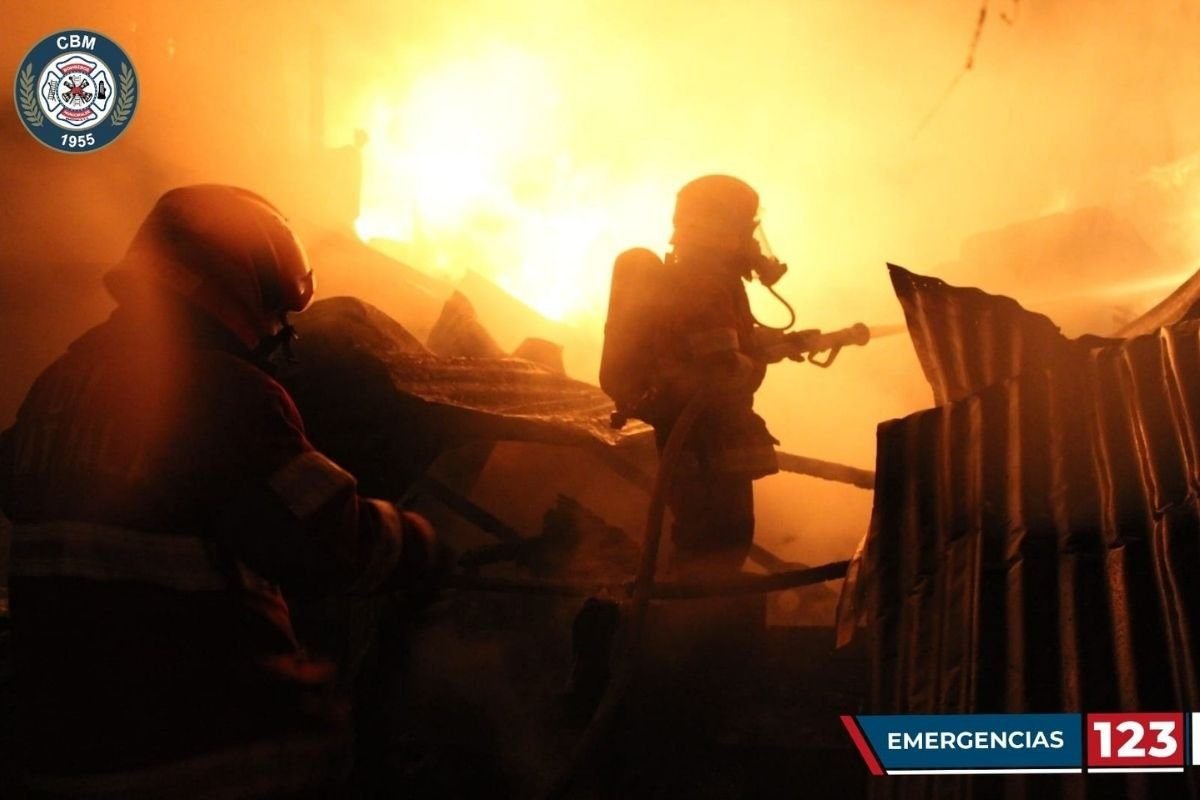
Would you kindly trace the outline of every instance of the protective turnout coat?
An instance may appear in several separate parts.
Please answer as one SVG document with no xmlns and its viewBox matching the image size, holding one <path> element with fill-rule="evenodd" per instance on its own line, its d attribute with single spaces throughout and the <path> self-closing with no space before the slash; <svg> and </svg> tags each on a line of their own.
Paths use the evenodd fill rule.
<svg viewBox="0 0 1200 800">
<path fill-rule="evenodd" d="M 20 736 L 31 787 L 69 795 L 269 794 L 318 784 L 327 777 L 343 747 L 343 712 L 328 694 L 331 666 L 307 660 L 294 637 L 284 590 L 299 594 L 370 592 L 402 584 L 422 569 L 420 548 L 404 546 L 426 524 L 381 501 L 359 497 L 354 478 L 312 447 L 290 397 L 232 336 L 196 313 L 151 314 L 124 307 L 80 339 L 38 378 L 0 444 L 0 505 L 13 524 L 10 589 Z"/>
</svg>

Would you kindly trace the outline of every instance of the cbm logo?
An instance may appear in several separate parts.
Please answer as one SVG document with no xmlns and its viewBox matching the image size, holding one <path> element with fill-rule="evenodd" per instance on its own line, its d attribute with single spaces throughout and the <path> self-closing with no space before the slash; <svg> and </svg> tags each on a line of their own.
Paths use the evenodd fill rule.
<svg viewBox="0 0 1200 800">
<path fill-rule="evenodd" d="M 137 78 L 129 58 L 117 44 L 103 35 L 88 30 L 66 30 L 47 36 L 31 49 L 19 67 L 15 87 L 16 106 L 24 127 L 40 142 L 62 152 L 79 153 L 97 150 L 111 143 L 126 130 L 136 108 L 138 91 Z"/>
</svg>

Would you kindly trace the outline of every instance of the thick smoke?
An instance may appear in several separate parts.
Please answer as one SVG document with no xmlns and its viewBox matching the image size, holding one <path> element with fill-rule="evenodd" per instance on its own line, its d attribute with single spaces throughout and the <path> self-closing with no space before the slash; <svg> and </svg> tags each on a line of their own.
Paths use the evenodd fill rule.
<svg viewBox="0 0 1200 800">
<path fill-rule="evenodd" d="M 78 157 L 49 152 L 25 134 L 11 105 L 0 112 L 0 364 L 0 423 L 7 424 L 36 372 L 109 306 L 97 282 L 160 191 L 187 181 L 229 181 L 262 191 L 315 231 L 347 223 L 320 215 L 330 182 L 313 153 L 350 144 L 359 128 L 366 131 L 363 209 L 386 215 L 415 267 L 451 284 L 468 268 L 544 307 L 585 286 L 583 302 L 560 303 L 568 371 L 593 380 L 610 259 L 622 246 L 665 246 L 673 193 L 685 180 L 713 170 L 739 175 L 760 189 L 771 245 L 793 268 L 779 288 L 794 301 L 805 328 L 897 322 L 900 314 L 886 281 L 885 261 L 1011 294 L 1061 318 L 1071 334 L 1103 328 L 1144 308 L 1195 264 L 1196 167 L 1200 133 L 1193 78 L 1200 63 L 1200 24 L 1195 6 L 1173 0 L 1120 7 L 1070 0 L 991 3 L 970 71 L 962 74 L 980 7 L 959 2 L 687 3 L 556 4 L 528 2 L 229 4 L 195 9 L 142 2 L 6 8 L 0 60 L 14 76 L 26 49 L 53 30 L 78 25 L 106 33 L 126 47 L 140 74 L 141 101 L 129 132 L 106 151 Z M 776 368 L 762 394 L 761 409 L 787 450 L 866 467 L 873 463 L 875 423 L 925 406 L 930 399 L 907 341 L 897 336 L 846 354 L 829 373 L 791 364 Z M 764 543 L 811 562 L 846 555 L 865 526 L 869 495 L 791 476 L 764 481 L 760 511 Z M 435 161 L 393 175 L 378 168 L 398 145 L 420 141 L 437 114 L 464 128 Z M 374 285 L 351 262 L 322 263 L 327 287 Z M 498 76 L 491 104 L 474 104 L 480 65 Z M 526 335 L 479 309 L 502 343 Z M 763 317 L 780 319 L 770 297 L 753 293 Z M 506 145 L 493 164 L 471 160 L 499 141 Z M 438 216 L 437 197 L 455 212 Z"/>
</svg>

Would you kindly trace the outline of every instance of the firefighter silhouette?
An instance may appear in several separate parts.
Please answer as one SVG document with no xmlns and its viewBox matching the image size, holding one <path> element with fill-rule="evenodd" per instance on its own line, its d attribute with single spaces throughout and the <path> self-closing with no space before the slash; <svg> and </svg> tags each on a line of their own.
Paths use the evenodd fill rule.
<svg viewBox="0 0 1200 800">
<path fill-rule="evenodd" d="M 316 285 L 304 250 L 277 209 L 252 192 L 226 186 L 193 186 L 171 190 L 154 205 L 123 259 L 104 279 L 118 305 L 110 319 L 86 333 L 37 379 L 10 430 L 0 435 L 0 508 L 14 524 L 9 568 L 17 696 L 27 782 L 42 796 L 288 796 L 340 781 L 348 733 L 342 701 L 332 691 L 332 664 L 311 658 L 297 642 L 285 592 L 298 596 L 376 593 L 423 587 L 439 567 L 439 541 L 427 521 L 386 501 L 359 496 L 355 478 L 311 446 L 290 395 L 271 377 L 269 356 L 293 337 L 287 315 L 309 306 Z"/>
<path fill-rule="evenodd" d="M 687 184 L 677 194 L 670 251 L 663 260 L 647 249 L 628 249 L 617 258 L 614 268 L 600 375 L 601 386 L 616 403 L 615 426 L 630 418 L 640 418 L 654 427 L 660 451 L 688 400 L 703 387 L 710 398 L 690 434 L 667 501 L 674 517 L 672 569 L 678 573 L 717 574 L 739 571 L 752 544 L 754 532 L 753 480 L 778 471 L 773 438 L 753 408 L 754 394 L 764 378 L 768 360 L 761 355 L 762 330 L 751 311 L 744 281 L 756 276 L 767 286 L 779 279 L 787 268 L 764 251 L 758 235 L 758 194 L 748 184 L 727 175 L 706 175 Z"/>
</svg>

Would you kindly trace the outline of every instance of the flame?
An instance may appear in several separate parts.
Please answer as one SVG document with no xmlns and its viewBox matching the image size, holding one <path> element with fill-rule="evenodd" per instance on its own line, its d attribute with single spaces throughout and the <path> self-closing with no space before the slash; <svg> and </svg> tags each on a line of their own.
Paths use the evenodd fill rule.
<svg viewBox="0 0 1200 800">
<path fill-rule="evenodd" d="M 545 63 L 522 51 L 497 47 L 442 64 L 417 78 L 398 102 L 379 92 L 368 114 L 362 210 L 355 227 L 362 240 L 387 239 L 402 243 L 412 265 L 454 281 L 468 270 L 478 271 L 545 316 L 564 322 L 593 322 L 603 317 L 612 260 L 623 248 L 662 241 L 672 193 L 664 181 L 623 182 L 620 186 L 595 165 L 583 166 L 573 150 L 561 92 Z"/>
</svg>

